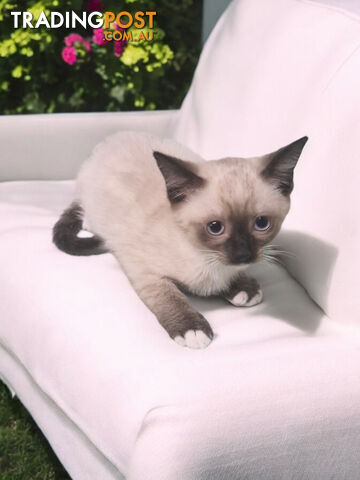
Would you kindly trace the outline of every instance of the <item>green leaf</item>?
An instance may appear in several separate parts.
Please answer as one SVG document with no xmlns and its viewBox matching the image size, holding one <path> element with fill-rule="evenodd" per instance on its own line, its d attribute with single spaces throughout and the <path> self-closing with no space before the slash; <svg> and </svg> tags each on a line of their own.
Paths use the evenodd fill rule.
<svg viewBox="0 0 360 480">
<path fill-rule="evenodd" d="M 15 67 L 12 71 L 12 76 L 15 78 L 21 78 L 22 74 L 22 72 L 23 70 L 21 65 L 19 65 Z"/>
</svg>

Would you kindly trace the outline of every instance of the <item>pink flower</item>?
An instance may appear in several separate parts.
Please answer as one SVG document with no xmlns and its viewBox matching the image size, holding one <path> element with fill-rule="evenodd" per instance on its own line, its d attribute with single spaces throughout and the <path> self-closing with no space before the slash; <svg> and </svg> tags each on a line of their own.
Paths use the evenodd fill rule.
<svg viewBox="0 0 360 480">
<path fill-rule="evenodd" d="M 95 11 L 100 11 L 104 9 L 104 6 L 101 0 L 89 0 L 88 3 L 87 8 L 90 12 Z"/>
<path fill-rule="evenodd" d="M 71 65 L 75 64 L 77 60 L 76 51 L 74 47 L 72 47 L 66 46 L 68 47 L 64 47 L 62 51 L 62 57 L 64 61 L 70 65 Z"/>
<path fill-rule="evenodd" d="M 116 57 L 120 57 L 124 51 L 126 42 L 120 41 L 114 41 L 114 54 Z"/>
<path fill-rule="evenodd" d="M 114 54 L 116 57 L 120 57 L 123 53 L 128 42 L 126 41 L 128 40 L 120 40 L 118 41 L 114 41 Z M 126 30 L 125 29 L 121 27 L 116 23 L 115 24 L 115 29 L 121 32 L 123 32 Z"/>
<path fill-rule="evenodd" d="M 90 42 L 84 39 L 83 39 L 81 43 L 85 46 L 85 48 L 87 51 L 88 52 L 92 51 L 91 50 L 91 46 Z"/>
<path fill-rule="evenodd" d="M 79 43 L 83 44 L 87 52 L 91 52 L 91 45 L 89 41 L 88 41 L 80 35 L 75 33 L 73 33 L 69 35 L 64 39 L 66 47 L 72 47 L 75 43 Z"/>
<path fill-rule="evenodd" d="M 115 29 L 119 31 L 125 31 L 125 28 L 121 27 L 115 22 L 114 25 Z M 122 24 L 123 26 L 123 23 Z"/>
<path fill-rule="evenodd" d="M 94 43 L 95 43 L 102 46 L 106 45 L 109 42 L 105 39 L 104 38 L 104 30 L 103 28 L 99 28 L 97 29 L 93 29 L 93 38 L 92 36 Z"/>
<path fill-rule="evenodd" d="M 81 35 L 74 33 L 71 34 L 64 38 L 65 44 L 67 46 L 72 46 L 75 42 L 80 41 L 84 38 Z"/>
</svg>

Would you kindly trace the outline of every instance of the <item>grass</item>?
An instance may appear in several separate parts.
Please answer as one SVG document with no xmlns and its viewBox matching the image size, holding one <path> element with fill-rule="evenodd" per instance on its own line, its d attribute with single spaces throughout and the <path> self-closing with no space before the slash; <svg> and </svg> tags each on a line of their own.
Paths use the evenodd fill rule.
<svg viewBox="0 0 360 480">
<path fill-rule="evenodd" d="M 47 441 L 29 414 L 17 398 L 12 399 L 7 387 L 0 380 L 0 480 L 71 480 L 55 455 Z"/>
</svg>

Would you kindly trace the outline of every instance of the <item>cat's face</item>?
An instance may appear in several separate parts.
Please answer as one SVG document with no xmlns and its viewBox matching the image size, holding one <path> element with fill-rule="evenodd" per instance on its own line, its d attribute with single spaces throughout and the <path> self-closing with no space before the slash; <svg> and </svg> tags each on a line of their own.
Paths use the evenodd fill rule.
<svg viewBox="0 0 360 480">
<path fill-rule="evenodd" d="M 305 137 L 271 154 L 250 159 L 228 158 L 195 164 L 166 155 L 159 152 L 154 152 L 155 159 L 164 178 L 170 203 L 176 220 L 190 240 L 200 251 L 211 254 L 223 263 L 230 265 L 246 265 L 259 259 L 262 255 L 264 245 L 268 244 L 279 231 L 282 223 L 290 207 L 290 196 L 293 186 L 293 170 L 308 138 Z"/>
</svg>

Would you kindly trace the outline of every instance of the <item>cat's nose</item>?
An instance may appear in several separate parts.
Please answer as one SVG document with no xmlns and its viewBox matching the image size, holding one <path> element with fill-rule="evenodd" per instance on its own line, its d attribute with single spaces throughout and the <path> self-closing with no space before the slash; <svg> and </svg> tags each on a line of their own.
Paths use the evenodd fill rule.
<svg viewBox="0 0 360 480">
<path fill-rule="evenodd" d="M 250 251 L 243 251 L 234 255 L 233 259 L 234 263 L 249 263 L 251 260 L 252 259 L 252 255 Z"/>
<path fill-rule="evenodd" d="M 251 239 L 247 236 L 243 234 L 234 235 L 225 242 L 225 247 L 229 263 L 232 264 L 250 263 L 254 257 L 254 249 L 252 245 Z"/>
</svg>

